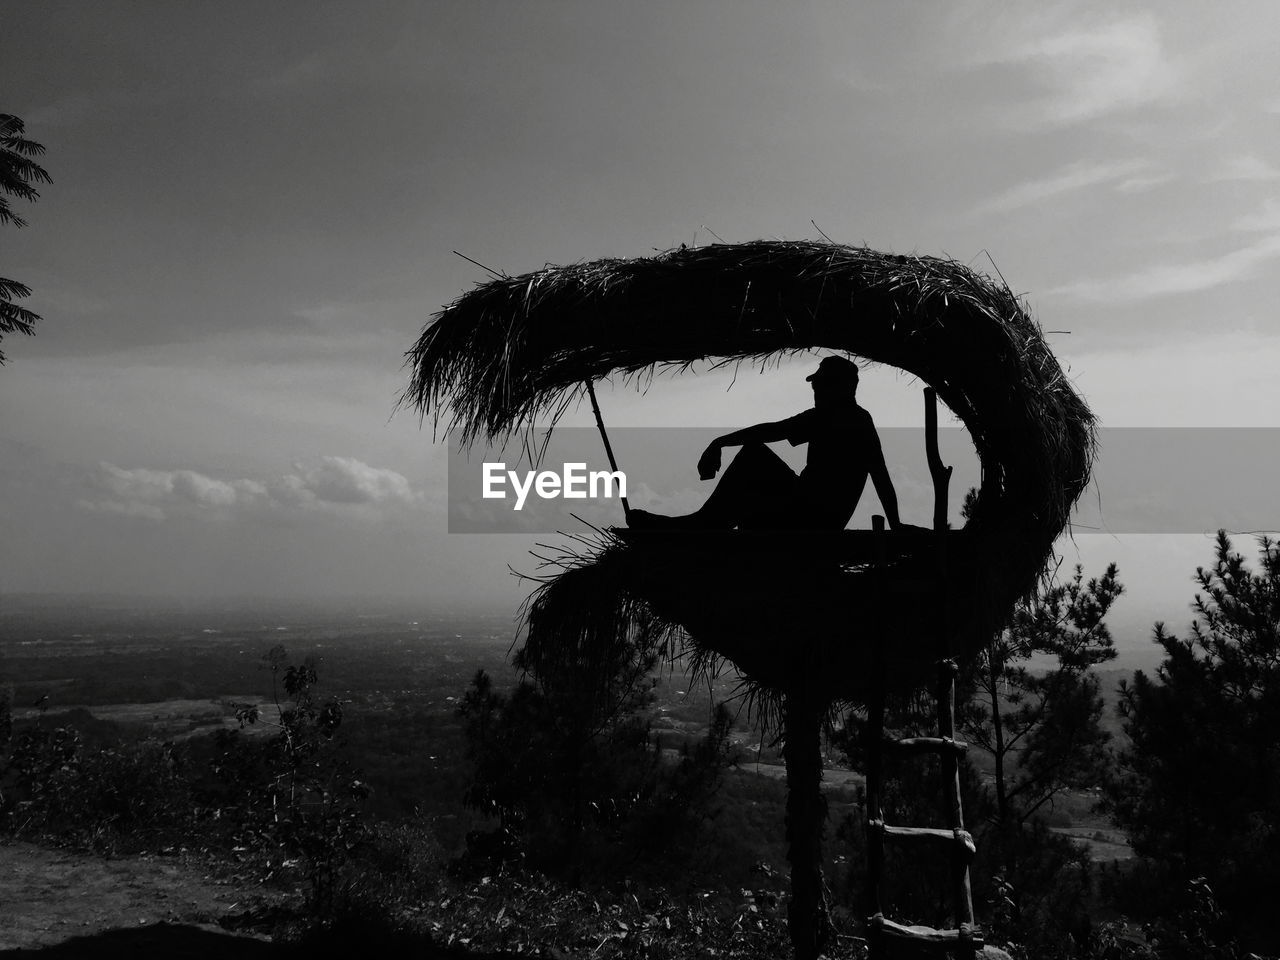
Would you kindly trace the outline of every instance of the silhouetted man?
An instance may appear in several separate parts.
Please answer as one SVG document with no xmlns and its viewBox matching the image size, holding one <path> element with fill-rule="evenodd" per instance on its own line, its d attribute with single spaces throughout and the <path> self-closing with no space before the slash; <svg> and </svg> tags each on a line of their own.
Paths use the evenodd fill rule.
<svg viewBox="0 0 1280 960">
<path fill-rule="evenodd" d="M 637 528 L 690 529 L 766 529 L 841 530 L 849 523 L 870 475 L 890 528 L 900 528 L 896 494 L 886 468 L 880 443 L 871 415 L 856 403 L 859 368 L 845 357 L 830 356 L 822 359 L 816 372 L 808 377 L 814 392 L 814 407 L 786 420 L 759 424 L 716 438 L 697 463 L 701 479 L 711 479 L 719 472 L 723 447 L 742 447 L 701 509 L 684 516 L 670 517 L 632 508 L 628 525 Z M 765 444 L 781 440 L 808 444 L 807 464 L 799 476 Z"/>
</svg>

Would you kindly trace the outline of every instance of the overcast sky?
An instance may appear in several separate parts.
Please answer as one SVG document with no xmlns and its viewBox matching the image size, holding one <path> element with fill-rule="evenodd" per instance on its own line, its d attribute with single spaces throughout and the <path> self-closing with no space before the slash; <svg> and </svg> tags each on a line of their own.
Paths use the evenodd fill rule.
<svg viewBox="0 0 1280 960">
<path fill-rule="evenodd" d="M 0 5 L 0 110 L 22 116 L 53 178 L 22 229 L 0 231 L 0 272 L 35 288 L 28 305 L 45 317 L 35 338 L 6 337 L 0 380 L 0 589 L 174 594 L 397 595 L 456 602 L 519 600 L 506 564 L 522 565 L 528 544 L 517 537 L 449 537 L 444 518 L 445 451 L 410 413 L 391 414 L 405 378 L 401 357 L 432 312 L 487 275 L 452 251 L 515 274 L 552 262 L 644 254 L 683 243 L 820 236 L 902 253 L 948 255 L 1003 274 L 1044 324 L 1057 354 L 1106 426 L 1280 426 L 1275 278 L 1280 257 L 1280 7 L 1273 2 L 1119 5 L 488 2 L 450 3 L 14 3 Z M 686 423 L 729 426 L 791 414 L 807 405 L 807 361 L 729 384 L 727 373 L 663 382 L 643 396 L 621 386 L 600 391 L 608 417 L 619 425 Z M 1171 622 L 1185 623 L 1190 573 L 1211 555 L 1203 538 L 1080 538 L 1087 566 L 1121 558 L 1123 578 L 1150 602 L 1161 583 Z M 918 386 L 880 368 L 864 376 L 863 401 L 881 424 L 919 424 Z"/>
</svg>

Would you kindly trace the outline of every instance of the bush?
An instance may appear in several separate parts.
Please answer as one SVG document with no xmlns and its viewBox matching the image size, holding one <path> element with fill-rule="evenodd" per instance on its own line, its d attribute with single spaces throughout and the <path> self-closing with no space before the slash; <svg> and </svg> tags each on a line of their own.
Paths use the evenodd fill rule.
<svg viewBox="0 0 1280 960">
<path fill-rule="evenodd" d="M 309 658 L 300 665 L 289 665 L 286 649 L 277 645 L 263 658 L 271 673 L 275 718 L 264 717 L 257 707 L 242 707 L 236 712 L 242 726 L 265 723 L 277 731 L 261 744 L 249 744 L 229 732 L 215 737 L 222 750 L 215 762 L 213 791 L 205 796 L 206 802 L 226 802 L 216 808 L 219 816 L 226 814 L 244 840 L 255 840 L 282 848 L 290 855 L 301 859 L 307 883 L 307 906 L 320 915 L 332 909 L 341 869 L 368 837 L 368 828 L 362 817 L 362 806 L 370 791 L 361 778 L 335 755 L 331 747 L 344 715 L 338 701 L 317 702 L 313 690 L 318 681 L 315 662 Z"/>
<path fill-rule="evenodd" d="M 648 688 L 630 689 L 599 717 L 583 718 L 576 703 L 566 702 L 526 681 L 504 696 L 493 691 L 488 675 L 480 670 L 458 710 L 466 722 L 475 775 L 464 797 L 469 806 L 498 820 L 496 831 L 468 835 L 468 859 L 461 865 L 487 871 L 494 860 L 524 858 L 537 869 L 579 879 L 586 874 L 617 877 L 641 870 L 658 859 L 666 863 L 690 849 L 690 839 L 710 810 L 724 770 L 734 760 L 728 737 L 732 721 L 728 710 L 719 706 L 707 736 L 691 748 L 686 746 L 676 764 L 666 763 L 647 723 L 636 712 L 649 701 Z"/>
<path fill-rule="evenodd" d="M 991 943 L 1017 943 L 1034 956 L 1050 957 L 1074 955 L 1060 952 L 1068 945 L 1085 943 L 1091 934 L 1096 887 L 1093 867 L 1088 852 L 1069 838 L 1056 835 L 1040 820 L 1023 825 L 992 826 L 979 832 L 977 840 L 979 854 L 973 869 L 974 896 Z"/>
<path fill-rule="evenodd" d="M 6 827 L 16 834 L 41 834 L 103 850 L 146 845 L 148 836 L 166 833 L 191 823 L 192 813 L 187 756 L 182 748 L 153 739 L 131 744 L 121 742 L 96 750 L 86 750 L 78 730 L 69 726 L 48 727 L 40 722 L 18 733 L 0 771 L 3 787 L 0 814 Z"/>
<path fill-rule="evenodd" d="M 340 881 L 339 872 L 368 835 L 362 808 L 369 791 L 360 777 L 336 755 L 335 735 L 343 719 L 338 701 L 318 702 L 313 692 L 318 680 L 314 661 L 290 666 L 284 648 L 276 647 L 264 658 L 271 672 L 275 716 L 267 717 L 249 706 L 238 711 L 242 726 L 264 723 L 275 731 L 264 738 L 247 738 L 242 732 L 221 730 L 181 745 L 151 739 L 133 743 L 114 742 L 89 750 L 79 729 L 69 724 L 50 725 L 45 718 L 11 733 L 6 704 L 0 704 L 0 746 L 9 745 L 0 756 L 0 822 L 12 833 L 53 837 L 101 850 L 159 848 L 188 842 L 192 826 L 198 829 L 203 840 L 284 853 L 280 860 L 299 859 L 307 884 L 308 907 L 321 914 L 330 907 Z M 90 727 L 101 742 L 101 724 Z"/>
</svg>

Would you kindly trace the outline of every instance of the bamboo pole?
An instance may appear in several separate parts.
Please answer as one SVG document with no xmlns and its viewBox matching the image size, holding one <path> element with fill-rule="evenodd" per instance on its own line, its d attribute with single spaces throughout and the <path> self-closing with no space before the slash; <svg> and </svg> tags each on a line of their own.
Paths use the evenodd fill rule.
<svg viewBox="0 0 1280 960">
<path fill-rule="evenodd" d="M 616 474 L 620 472 L 605 428 L 592 382 L 588 379 L 585 383 L 598 429 L 601 435 L 606 454 L 612 471 Z M 630 510 L 627 496 L 623 495 L 620 499 L 625 517 L 629 520 Z"/>
</svg>

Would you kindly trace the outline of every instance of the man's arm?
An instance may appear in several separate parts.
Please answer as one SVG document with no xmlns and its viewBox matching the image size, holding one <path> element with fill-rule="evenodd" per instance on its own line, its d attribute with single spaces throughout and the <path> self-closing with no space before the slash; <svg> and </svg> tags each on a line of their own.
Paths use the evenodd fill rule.
<svg viewBox="0 0 1280 960">
<path fill-rule="evenodd" d="M 902 526 L 899 514 L 896 492 L 887 469 L 877 431 L 871 418 L 867 414 L 868 440 L 868 463 L 870 476 L 890 529 L 895 530 Z"/>
<path fill-rule="evenodd" d="M 890 529 L 895 530 L 902 526 L 899 514 L 896 492 L 881 454 L 876 459 L 870 471 L 870 475 L 877 495 L 885 514 Z"/>
<path fill-rule="evenodd" d="M 788 439 L 788 421 L 777 421 L 757 424 L 722 436 L 713 441 L 713 445 L 722 448 L 726 446 L 738 446 L 754 443 L 768 443 Z"/>
<path fill-rule="evenodd" d="M 712 479 L 719 471 L 721 464 L 721 452 L 725 446 L 740 446 L 753 443 L 767 443 L 788 439 L 790 420 L 757 424 L 716 438 L 703 453 L 698 463 L 698 471 L 702 480 Z"/>
</svg>

